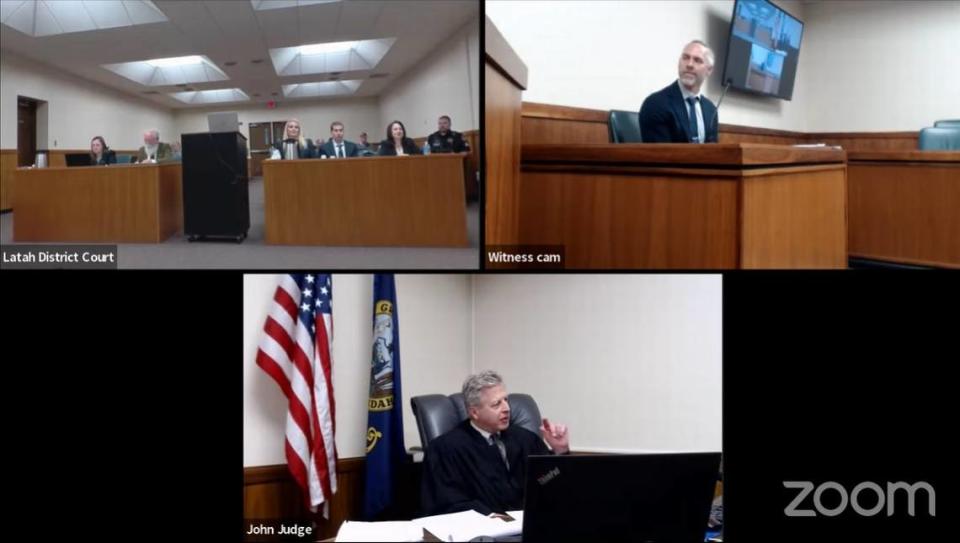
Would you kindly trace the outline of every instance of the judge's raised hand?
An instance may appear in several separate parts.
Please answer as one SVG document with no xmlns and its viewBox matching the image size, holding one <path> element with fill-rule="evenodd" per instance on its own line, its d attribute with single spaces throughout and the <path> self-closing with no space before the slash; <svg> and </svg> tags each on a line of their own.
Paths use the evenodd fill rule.
<svg viewBox="0 0 960 543">
<path fill-rule="evenodd" d="M 568 430 L 566 426 L 562 424 L 551 424 L 548 419 L 544 418 L 540 427 L 540 431 L 543 438 L 554 452 L 558 454 L 566 454 L 569 450 L 569 441 Z"/>
</svg>

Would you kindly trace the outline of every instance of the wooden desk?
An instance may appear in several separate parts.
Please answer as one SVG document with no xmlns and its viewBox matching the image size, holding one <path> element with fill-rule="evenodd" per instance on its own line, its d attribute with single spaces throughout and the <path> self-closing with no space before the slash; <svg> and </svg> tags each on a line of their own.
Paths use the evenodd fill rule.
<svg viewBox="0 0 960 543">
<path fill-rule="evenodd" d="M 960 151 L 913 151 L 857 152 L 850 151 L 849 156 L 849 255 L 862 258 L 931 266 L 960 268 Z"/>
<path fill-rule="evenodd" d="M 463 181 L 464 154 L 436 154 L 424 156 L 354 158 L 344 159 L 267 160 L 263 162 L 265 201 L 265 235 L 267 243 L 301 245 L 400 246 L 467 246 L 466 209 Z"/>
<path fill-rule="evenodd" d="M 121 165 L 81 167 L 18 168 L 15 173 L 14 189 L 16 206 L 13 228 L 13 240 L 19 242 L 33 242 L 158 243 L 181 231 L 183 222 L 181 165 L 177 163 L 155 165 Z"/>
<path fill-rule="evenodd" d="M 587 144 L 579 145 L 523 145 L 519 203 L 519 242 L 523 245 L 564 245 L 566 268 L 663 268 L 686 269 L 760 268 L 846 268 L 846 159 L 844 151 L 757 144 Z"/>
<path fill-rule="evenodd" d="M 485 243 L 489 245 L 512 245 L 517 243 L 519 210 L 517 196 L 519 190 L 521 130 L 521 94 L 527 84 L 527 68 L 488 18 L 485 22 L 485 132 L 486 156 Z"/>
</svg>

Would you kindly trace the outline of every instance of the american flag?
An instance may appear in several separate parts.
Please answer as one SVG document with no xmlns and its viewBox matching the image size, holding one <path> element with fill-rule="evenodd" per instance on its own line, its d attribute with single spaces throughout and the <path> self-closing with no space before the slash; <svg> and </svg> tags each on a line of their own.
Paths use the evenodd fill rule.
<svg viewBox="0 0 960 543">
<path fill-rule="evenodd" d="M 276 290 L 257 353 L 257 364 L 276 381 L 289 401 L 286 422 L 285 454 L 290 472 L 303 491 L 310 510 L 316 512 L 319 505 L 324 504 L 324 516 L 329 515 L 329 503 L 336 491 L 335 406 L 332 378 L 332 283 L 330 274 L 290 274 L 282 277 Z"/>
</svg>

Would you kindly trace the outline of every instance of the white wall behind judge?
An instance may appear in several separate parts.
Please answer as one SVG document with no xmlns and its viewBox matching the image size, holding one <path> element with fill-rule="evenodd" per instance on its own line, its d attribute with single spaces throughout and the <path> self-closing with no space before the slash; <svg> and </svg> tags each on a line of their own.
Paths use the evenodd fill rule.
<svg viewBox="0 0 960 543">
<path fill-rule="evenodd" d="M 536 400 L 543 417 L 569 425 L 573 450 L 620 452 L 661 451 L 721 451 L 722 439 L 721 379 L 722 375 L 722 314 L 721 277 L 717 275 L 488 275 L 475 277 L 475 369 L 493 368 L 501 372 L 510 391 L 530 393 Z"/>
<path fill-rule="evenodd" d="M 419 444 L 418 430 L 408 403 L 411 396 L 442 391 L 458 390 L 464 377 L 470 369 L 472 319 L 470 277 L 465 275 L 398 275 L 396 277 L 401 348 L 401 361 L 405 443 L 408 448 Z M 335 274 L 333 278 L 334 307 L 333 373 L 337 412 L 337 448 L 341 458 L 364 457 L 372 332 L 372 275 Z M 255 362 L 257 344 L 277 283 L 276 275 L 245 275 L 244 280 L 244 408 L 244 466 L 284 464 L 284 428 L 287 404 L 278 386 Z"/>
</svg>

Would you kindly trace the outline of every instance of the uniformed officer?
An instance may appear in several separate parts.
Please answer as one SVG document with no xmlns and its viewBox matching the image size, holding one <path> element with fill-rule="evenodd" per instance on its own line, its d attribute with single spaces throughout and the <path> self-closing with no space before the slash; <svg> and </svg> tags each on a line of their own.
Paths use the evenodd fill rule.
<svg viewBox="0 0 960 543">
<path fill-rule="evenodd" d="M 438 118 L 438 131 L 428 136 L 428 141 L 430 145 L 432 153 L 450 153 L 469 152 L 470 150 L 468 142 L 461 133 L 450 130 L 451 120 L 449 116 L 445 115 Z"/>
</svg>

